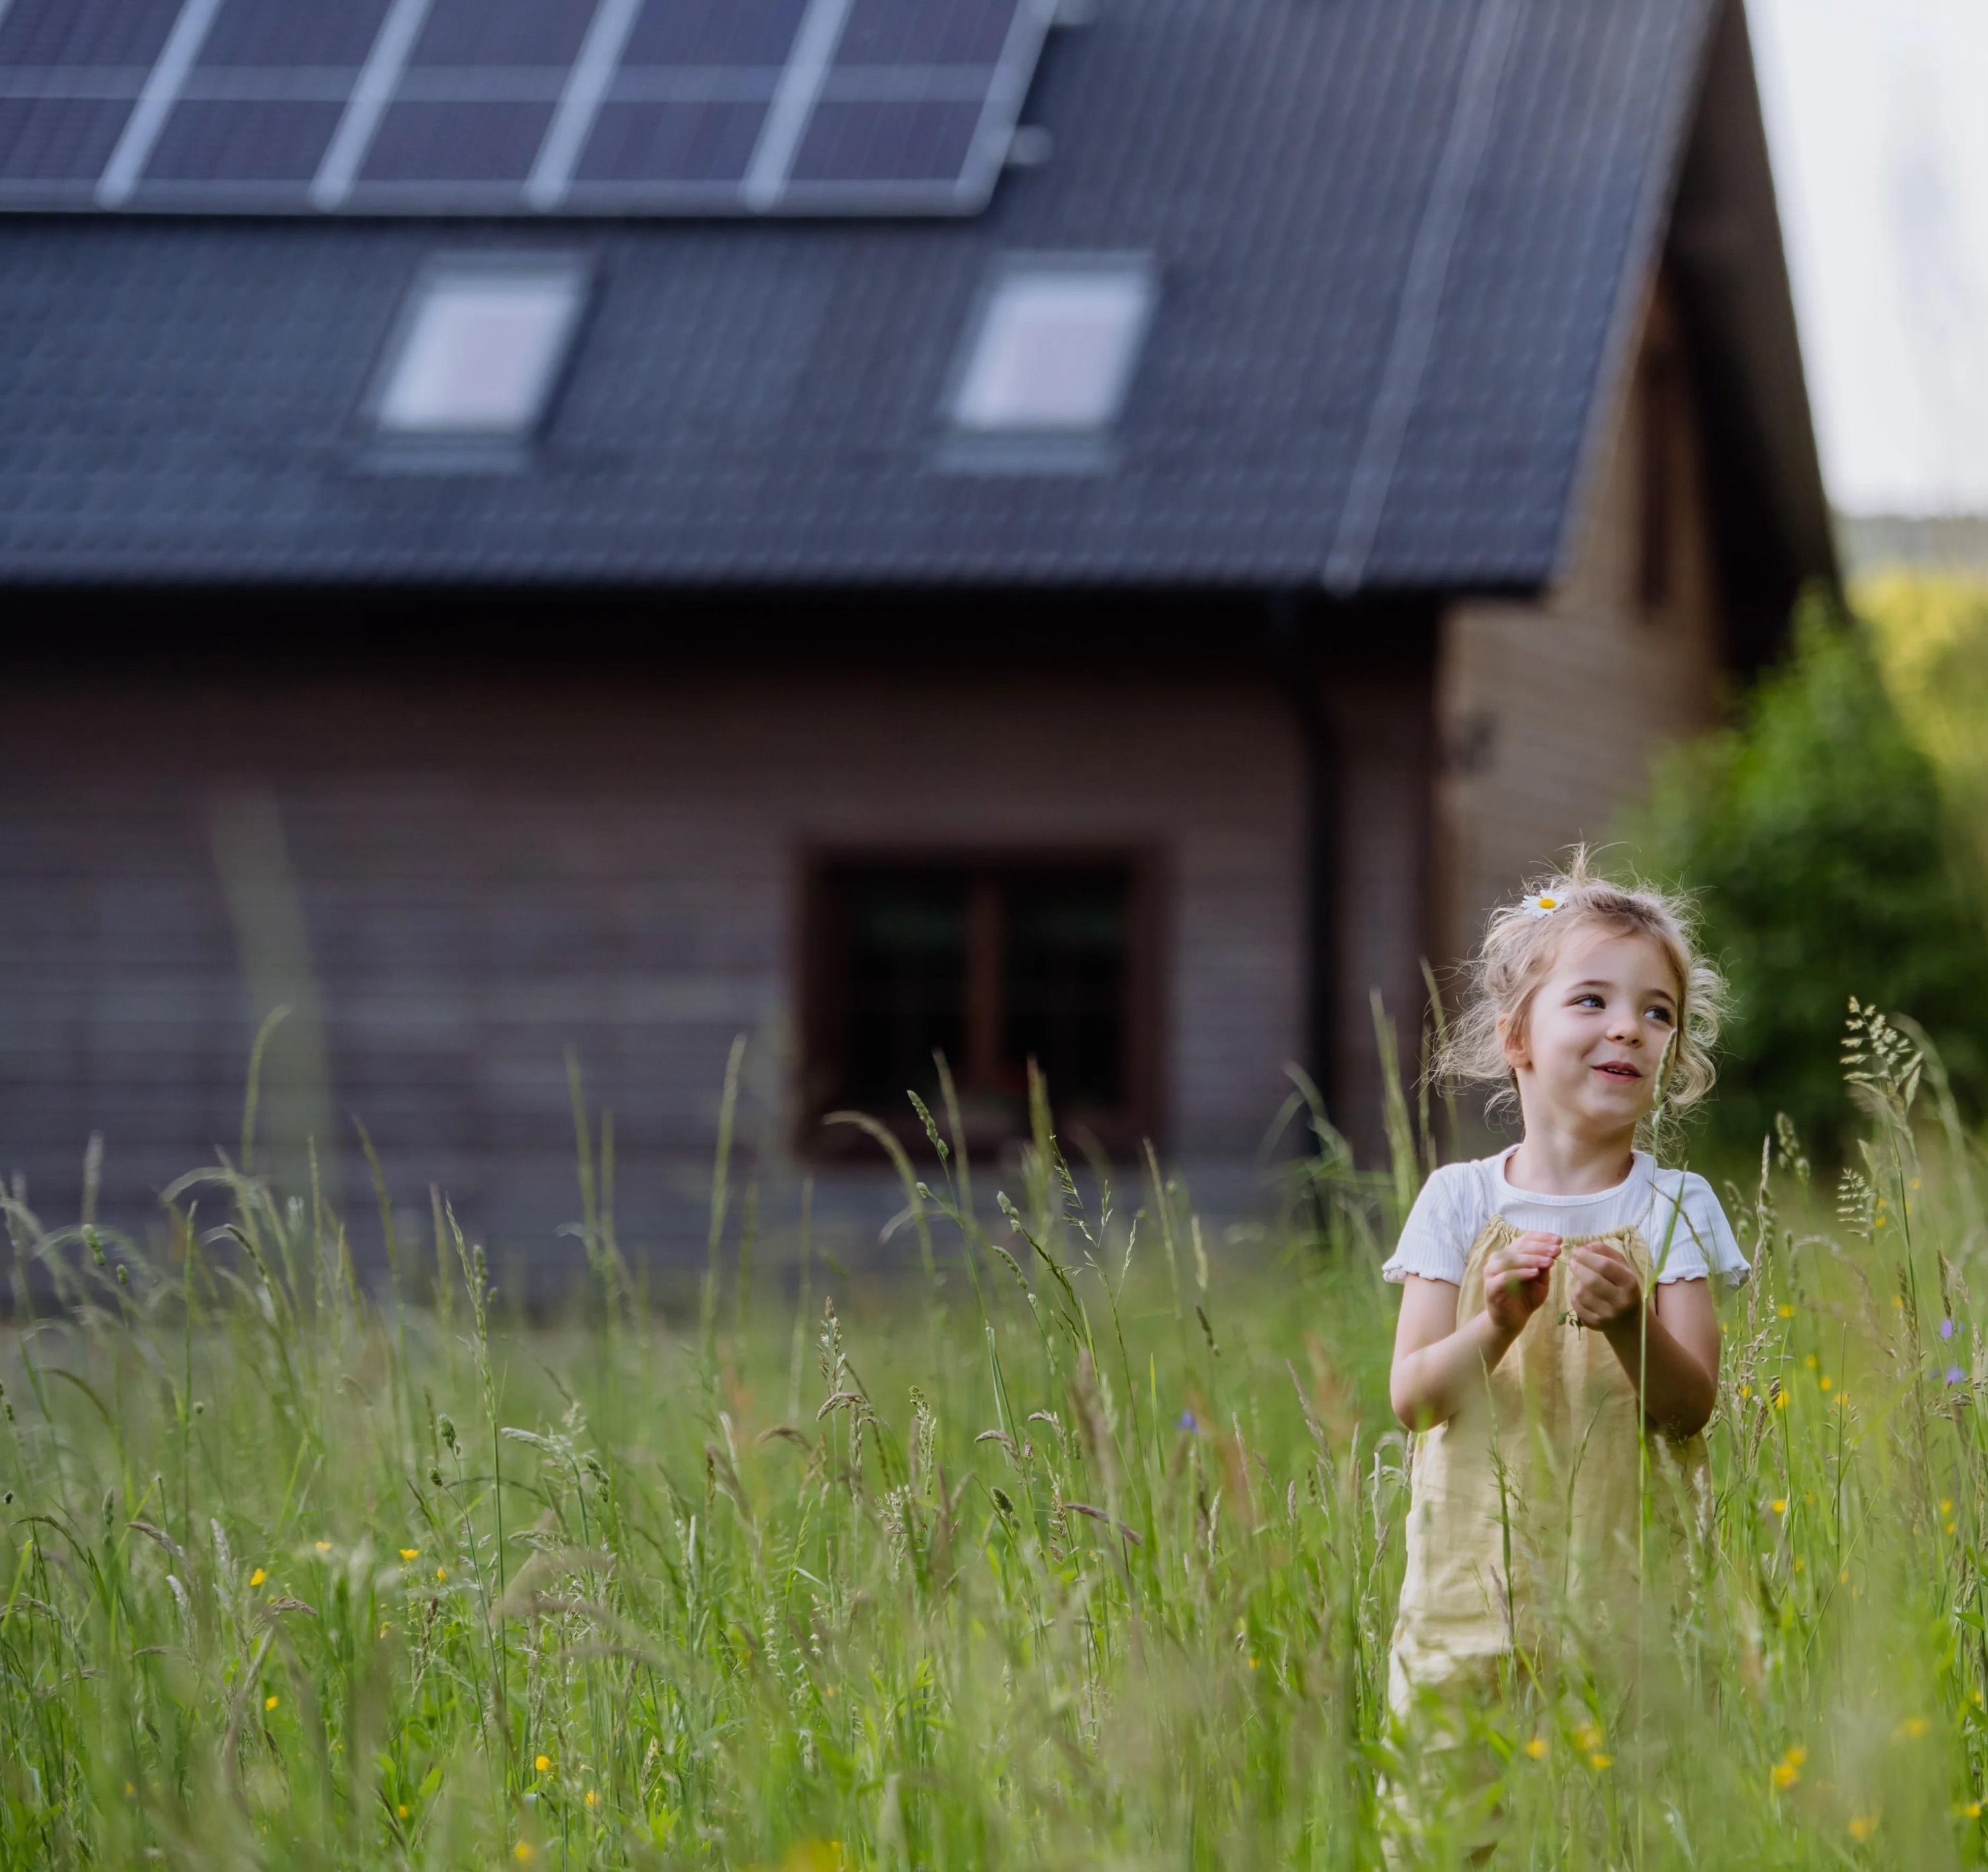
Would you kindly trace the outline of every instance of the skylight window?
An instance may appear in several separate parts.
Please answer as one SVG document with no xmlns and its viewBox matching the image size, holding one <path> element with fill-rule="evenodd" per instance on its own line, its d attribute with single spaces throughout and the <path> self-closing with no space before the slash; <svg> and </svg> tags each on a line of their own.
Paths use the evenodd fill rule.
<svg viewBox="0 0 1988 1872">
<path fill-rule="evenodd" d="M 952 400 L 952 419 L 963 436 L 1068 438 L 1096 436 L 1109 428 L 1121 412 L 1152 308 L 1155 291 L 1150 268 L 1142 259 L 1075 256 L 1011 261 L 992 282 L 973 328 Z"/>
<path fill-rule="evenodd" d="M 380 434 L 395 441 L 522 443 L 537 428 L 546 411 L 573 339 L 587 296 L 587 269 L 570 256 L 455 257 L 432 265 L 418 282 L 378 387 L 373 414 Z"/>
</svg>

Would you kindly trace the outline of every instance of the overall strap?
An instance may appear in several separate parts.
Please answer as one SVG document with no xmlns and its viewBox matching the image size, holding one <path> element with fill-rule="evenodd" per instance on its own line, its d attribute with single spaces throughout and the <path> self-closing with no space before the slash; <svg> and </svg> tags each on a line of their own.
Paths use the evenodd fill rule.
<svg viewBox="0 0 1988 1872">
<path fill-rule="evenodd" d="M 1479 1272 L 1488 1255 L 1515 1238 L 1519 1232 L 1506 1218 L 1494 1212 L 1486 1217 L 1474 1237 L 1466 1256 L 1466 1272 Z"/>
</svg>

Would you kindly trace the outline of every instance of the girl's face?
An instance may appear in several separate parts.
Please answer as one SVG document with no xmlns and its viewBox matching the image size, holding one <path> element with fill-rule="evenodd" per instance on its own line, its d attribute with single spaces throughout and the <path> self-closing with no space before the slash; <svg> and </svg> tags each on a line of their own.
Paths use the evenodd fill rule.
<svg viewBox="0 0 1988 1872">
<path fill-rule="evenodd" d="M 1522 1030 L 1515 1034 L 1504 1019 L 1499 1022 L 1506 1059 L 1518 1076 L 1520 1100 L 1529 1129 L 1543 1120 L 1603 1136 L 1630 1133 L 1652 1107 L 1664 1051 L 1677 1026 L 1679 983 L 1662 948 L 1648 935 L 1617 934 L 1601 928 L 1571 933 L 1532 1000 Z"/>
</svg>

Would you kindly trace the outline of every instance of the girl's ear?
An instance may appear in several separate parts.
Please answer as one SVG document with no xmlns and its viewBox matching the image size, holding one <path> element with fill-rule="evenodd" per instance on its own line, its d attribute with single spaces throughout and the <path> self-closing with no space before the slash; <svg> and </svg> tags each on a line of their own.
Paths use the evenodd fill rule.
<svg viewBox="0 0 1988 1872">
<path fill-rule="evenodd" d="M 1510 1015 L 1500 1014 L 1496 1020 L 1496 1031 L 1504 1059 L 1508 1067 L 1516 1071 L 1528 1064 L 1523 1029 L 1514 1033 Z"/>
</svg>

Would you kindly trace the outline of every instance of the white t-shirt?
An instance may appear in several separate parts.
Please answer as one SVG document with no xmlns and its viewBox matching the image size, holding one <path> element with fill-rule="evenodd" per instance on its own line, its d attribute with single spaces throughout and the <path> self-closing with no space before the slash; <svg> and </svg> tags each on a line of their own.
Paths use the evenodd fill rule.
<svg viewBox="0 0 1988 1872">
<path fill-rule="evenodd" d="M 1411 1274 L 1461 1285 L 1470 1247 L 1493 1215 L 1503 1216 L 1518 1231 L 1584 1237 L 1634 1225 L 1658 1262 L 1658 1283 L 1707 1277 L 1716 1270 L 1729 1286 L 1743 1283 L 1751 1271 L 1711 1186 L 1697 1174 L 1658 1167 L 1648 1153 L 1635 1151 L 1629 1177 L 1610 1189 L 1581 1195 L 1551 1195 L 1515 1188 L 1505 1177 L 1511 1147 L 1490 1157 L 1442 1167 L 1430 1175 L 1411 1210 L 1394 1252 L 1382 1267 L 1383 1278 L 1399 1283 Z"/>
</svg>

